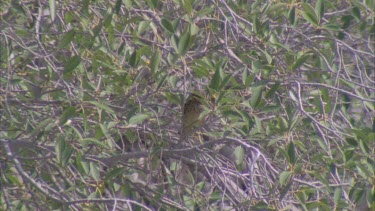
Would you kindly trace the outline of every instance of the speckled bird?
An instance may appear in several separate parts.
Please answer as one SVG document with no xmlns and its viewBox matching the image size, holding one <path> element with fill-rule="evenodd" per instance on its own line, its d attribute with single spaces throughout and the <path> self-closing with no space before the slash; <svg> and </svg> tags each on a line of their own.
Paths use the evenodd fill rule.
<svg viewBox="0 0 375 211">
<path fill-rule="evenodd" d="M 204 111 L 204 107 L 202 103 L 203 99 L 204 100 L 201 94 L 198 94 L 192 93 L 187 99 L 184 105 L 183 113 L 182 118 L 182 139 L 186 139 L 194 133 L 195 129 L 199 127 L 203 121 L 199 118 L 201 113 Z"/>
</svg>

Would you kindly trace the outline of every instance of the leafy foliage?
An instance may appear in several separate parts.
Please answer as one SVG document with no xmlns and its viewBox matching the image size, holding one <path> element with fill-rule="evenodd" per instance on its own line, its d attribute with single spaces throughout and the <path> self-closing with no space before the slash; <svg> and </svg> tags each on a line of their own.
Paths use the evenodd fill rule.
<svg viewBox="0 0 375 211">
<path fill-rule="evenodd" d="M 362 210 L 375 208 L 375 52 L 375 4 L 373 0 L 354 1 L 261 1 L 255 0 L 223 1 L 195 0 L 167 1 L 151 0 L 17 1 L 1 1 L 0 96 L 1 183 L 0 204 L 2 210 L 68 209 L 77 210 L 133 209 L 158 210 L 193 210 L 198 208 L 208 210 L 277 210 L 284 209 L 313 210 L 353 209 Z M 192 143 L 180 143 L 180 121 L 185 97 L 194 90 L 204 91 L 205 110 L 201 115 L 206 123 L 195 132 Z"/>
</svg>

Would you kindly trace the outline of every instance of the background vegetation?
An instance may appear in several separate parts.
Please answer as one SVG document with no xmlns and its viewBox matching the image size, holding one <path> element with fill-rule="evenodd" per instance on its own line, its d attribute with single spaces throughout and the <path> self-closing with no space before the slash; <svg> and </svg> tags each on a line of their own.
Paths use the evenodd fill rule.
<svg viewBox="0 0 375 211">
<path fill-rule="evenodd" d="M 94 1 L 52 0 L 0 1 L 1 14 L 0 111 L 1 168 L 0 205 L 2 210 L 223 210 L 282 210 L 366 210 L 375 207 L 375 51 L 374 47 L 375 25 L 374 0 L 320 0 L 314 1 L 282 0 L 98 0 Z M 179 143 L 182 107 L 187 94 L 194 90 L 203 90 L 206 97 L 205 110 L 201 116 L 208 120 L 192 139 L 200 140 L 194 144 Z"/>
</svg>

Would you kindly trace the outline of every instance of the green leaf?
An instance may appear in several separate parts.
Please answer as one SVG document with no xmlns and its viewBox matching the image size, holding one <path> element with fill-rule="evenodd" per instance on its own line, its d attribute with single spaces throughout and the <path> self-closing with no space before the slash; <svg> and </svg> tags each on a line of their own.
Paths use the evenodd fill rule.
<svg viewBox="0 0 375 211">
<path fill-rule="evenodd" d="M 223 79 L 224 75 L 223 69 L 221 64 L 223 63 L 221 63 L 216 66 L 216 70 L 212 79 L 209 86 L 210 88 L 216 91 L 219 91 L 220 85 Z"/>
<path fill-rule="evenodd" d="M 166 19 L 161 19 L 161 24 L 164 29 L 173 34 L 175 31 L 175 30 L 172 24 Z"/>
<path fill-rule="evenodd" d="M 304 54 L 300 56 L 299 56 L 295 63 L 290 67 L 290 70 L 294 70 L 303 65 L 306 60 L 310 57 L 308 54 Z"/>
<path fill-rule="evenodd" d="M 268 99 L 269 99 L 273 98 L 276 92 L 279 88 L 280 86 L 280 82 L 276 81 L 274 85 L 272 85 L 271 89 L 266 93 L 265 97 Z"/>
<path fill-rule="evenodd" d="M 111 170 L 107 173 L 105 177 L 105 181 L 111 182 L 113 179 L 117 177 L 122 175 L 125 171 L 126 169 L 123 167 L 118 167 L 116 168 L 115 168 Z"/>
<path fill-rule="evenodd" d="M 124 2 L 125 7 L 131 9 L 129 8 L 133 8 L 133 0 L 123 0 Z"/>
<path fill-rule="evenodd" d="M 360 21 L 361 19 L 361 13 L 359 8 L 357 7 L 353 7 L 352 12 L 353 15 L 357 21 Z"/>
<path fill-rule="evenodd" d="M 76 153 L 76 157 L 75 162 L 77 169 L 80 173 L 84 174 L 84 175 L 89 173 L 89 168 L 88 164 L 83 158 L 82 154 L 78 151 Z"/>
<path fill-rule="evenodd" d="M 340 203 L 338 202 L 341 201 L 342 197 L 342 187 L 337 187 L 336 189 L 335 187 L 334 198 L 334 203 L 336 204 Z"/>
<path fill-rule="evenodd" d="M 353 19 L 353 16 L 351 15 L 344 15 L 346 16 L 342 16 L 341 19 L 342 24 L 341 28 L 344 29 L 348 28 L 350 25 Z"/>
<path fill-rule="evenodd" d="M 321 148 L 325 151 L 328 151 L 328 148 L 324 141 L 320 138 L 316 138 L 316 140 Z"/>
<path fill-rule="evenodd" d="M 88 101 L 88 103 L 92 104 L 102 109 L 111 114 L 115 114 L 115 111 L 106 105 L 101 103 L 102 102 L 94 101 Z"/>
<path fill-rule="evenodd" d="M 320 210 L 324 210 L 329 211 L 333 209 L 328 205 L 326 201 L 323 201 L 324 199 L 321 201 L 315 201 L 307 203 L 306 204 L 307 210 L 316 210 L 318 208 Z"/>
<path fill-rule="evenodd" d="M 200 30 L 198 26 L 192 23 L 192 24 L 189 25 L 190 31 L 192 36 L 196 35 L 199 31 Z"/>
<path fill-rule="evenodd" d="M 109 13 L 111 14 L 108 14 L 105 18 L 103 22 L 103 26 L 107 28 L 110 26 L 111 26 L 113 15 L 113 13 Z"/>
<path fill-rule="evenodd" d="M 56 120 L 52 118 L 48 118 L 44 120 L 38 123 L 38 124 L 33 130 L 31 134 L 31 135 L 35 135 L 42 132 L 47 132 L 51 130 L 56 124 L 55 123 Z"/>
<path fill-rule="evenodd" d="M 109 131 L 108 130 L 107 126 L 100 123 L 99 122 L 99 127 L 103 135 L 107 138 L 111 138 L 110 135 Z"/>
<path fill-rule="evenodd" d="M 55 20 L 56 12 L 56 0 L 49 0 L 49 10 L 51 18 L 51 22 L 53 22 Z"/>
<path fill-rule="evenodd" d="M 214 7 L 215 9 L 214 5 L 210 5 L 212 6 L 203 7 L 202 9 L 195 11 L 195 14 L 200 17 L 205 16 L 210 14 L 215 10 Z"/>
<path fill-rule="evenodd" d="M 55 148 L 57 159 L 60 165 L 64 167 L 68 163 L 71 156 L 73 152 L 73 148 L 68 144 L 66 143 L 65 138 L 65 137 L 60 136 L 57 143 Z"/>
<path fill-rule="evenodd" d="M 269 8 L 266 11 L 267 14 L 272 15 L 278 15 L 282 13 L 282 12 L 287 10 L 289 5 L 290 4 L 284 3 L 276 3 L 275 1 L 275 4 L 271 4 Z"/>
<path fill-rule="evenodd" d="M 360 148 L 362 151 L 363 152 L 367 155 L 369 154 L 370 150 L 370 149 L 367 143 L 361 139 L 359 142 Z"/>
<path fill-rule="evenodd" d="M 258 73 L 262 68 L 263 70 L 263 65 L 260 61 L 256 60 L 254 61 L 252 61 L 251 68 L 254 72 L 254 73 Z"/>
<path fill-rule="evenodd" d="M 322 27 L 329 31 L 337 32 L 341 31 L 340 27 L 336 24 L 326 23 L 328 24 L 324 24 Z"/>
<path fill-rule="evenodd" d="M 73 126 L 75 125 L 67 125 L 67 127 L 71 128 L 72 131 L 74 131 L 74 134 L 71 135 L 74 135 L 75 134 L 77 138 L 78 141 L 82 141 L 83 139 L 80 129 L 79 129 L 75 127 Z"/>
<path fill-rule="evenodd" d="M 87 147 L 89 145 L 93 144 L 101 147 L 107 149 L 109 149 L 108 145 L 107 145 L 103 142 L 102 142 L 95 138 L 84 138 L 82 141 L 82 147 Z"/>
<path fill-rule="evenodd" d="M 183 3 L 184 8 L 187 13 L 187 14 L 191 15 L 192 10 L 192 6 L 190 0 L 184 0 L 182 1 Z"/>
<path fill-rule="evenodd" d="M 284 132 L 286 132 L 286 131 L 289 127 L 288 122 L 284 117 L 280 116 L 277 118 L 279 128 Z"/>
<path fill-rule="evenodd" d="M 295 9 L 296 11 L 295 7 L 293 7 L 289 10 L 288 15 L 288 19 L 291 25 L 295 26 L 296 22 L 296 16 Z"/>
<path fill-rule="evenodd" d="M 355 202 L 357 202 L 364 198 L 364 197 L 366 193 L 364 190 L 362 185 L 357 183 L 354 183 L 352 186 L 352 187 L 349 192 L 349 196 L 351 200 L 352 199 Z"/>
<path fill-rule="evenodd" d="M 364 2 L 367 7 L 368 10 L 371 10 L 372 7 L 372 10 L 375 6 L 375 1 L 373 0 L 365 0 Z"/>
<path fill-rule="evenodd" d="M 137 35 L 140 36 L 150 25 L 151 21 L 141 21 L 138 26 Z"/>
<path fill-rule="evenodd" d="M 236 147 L 234 152 L 236 160 L 236 164 L 239 165 L 241 165 L 243 163 L 244 159 L 244 150 L 242 146 L 237 146 L 239 147 Z"/>
<path fill-rule="evenodd" d="M 280 174 L 279 181 L 282 186 L 287 184 L 289 180 L 293 174 L 294 173 L 289 171 L 285 171 Z"/>
<path fill-rule="evenodd" d="M 64 77 L 67 76 L 69 77 L 74 69 L 79 65 L 81 61 L 81 57 L 77 55 L 75 56 L 74 56 L 68 59 L 68 60 L 64 65 Z"/>
<path fill-rule="evenodd" d="M 350 162 L 354 154 L 354 149 L 352 148 L 348 149 L 345 149 L 344 154 L 344 159 L 345 163 L 346 163 Z"/>
<path fill-rule="evenodd" d="M 247 80 L 248 76 L 248 72 L 247 68 L 243 68 L 242 75 L 242 81 L 243 85 L 248 86 Z"/>
<path fill-rule="evenodd" d="M 177 53 L 178 53 L 178 43 L 180 39 L 177 35 L 174 34 L 171 38 L 171 42 L 172 46 Z M 173 54 L 171 53 L 169 53 L 168 56 Z"/>
<path fill-rule="evenodd" d="M 153 9 L 157 8 L 158 4 L 158 0 L 146 0 L 147 3 L 151 9 Z"/>
<path fill-rule="evenodd" d="M 137 114 L 133 116 L 129 119 L 129 124 L 135 125 L 141 123 L 146 119 L 150 117 L 148 116 L 150 115 L 144 114 L 140 113 L 142 114 Z"/>
<path fill-rule="evenodd" d="M 293 173 L 295 174 L 299 174 L 302 170 L 304 164 L 300 163 L 296 163 L 298 164 L 295 164 Z"/>
<path fill-rule="evenodd" d="M 315 9 L 315 15 L 316 13 L 318 20 L 319 18 L 319 23 L 322 18 L 323 18 L 324 14 L 325 7 L 324 6 L 324 0 L 319 0 L 316 2 Z"/>
<path fill-rule="evenodd" d="M 153 74 L 157 72 L 158 70 L 159 65 L 161 60 L 161 53 L 159 49 L 157 49 L 154 53 L 151 59 L 150 65 L 151 71 Z"/>
<path fill-rule="evenodd" d="M 137 50 L 134 50 L 132 54 L 129 59 L 129 65 L 133 67 L 136 67 L 139 61 L 139 56 L 137 54 Z"/>
<path fill-rule="evenodd" d="M 290 142 L 288 146 L 287 154 L 288 154 L 289 159 L 289 163 L 293 165 L 296 161 L 296 155 L 295 146 L 293 142 Z"/>
<path fill-rule="evenodd" d="M 252 205 L 249 210 L 256 211 L 268 211 L 275 210 L 275 208 L 271 205 L 270 205 L 265 202 L 260 200 L 261 201 L 256 202 L 256 204 Z"/>
<path fill-rule="evenodd" d="M 261 24 L 259 20 L 258 16 L 254 16 L 253 21 L 253 31 L 257 34 L 261 33 L 260 32 Z"/>
<path fill-rule="evenodd" d="M 192 37 L 189 28 L 187 28 L 179 39 L 177 46 L 178 44 L 177 52 L 180 56 L 184 56 L 186 54 L 190 47 L 192 41 Z"/>
<path fill-rule="evenodd" d="M 319 22 L 317 17 L 315 13 L 313 8 L 312 8 L 310 4 L 304 3 L 301 4 L 303 9 L 304 10 L 300 11 L 302 15 L 306 20 L 312 24 L 312 25 L 317 26 L 319 25 Z"/>
<path fill-rule="evenodd" d="M 100 175 L 99 168 L 97 164 L 93 162 L 90 162 L 90 174 L 91 176 L 95 181 L 99 181 L 100 177 Z"/>
<path fill-rule="evenodd" d="M 243 120 L 246 124 L 249 129 L 250 129 L 254 126 L 254 122 L 253 119 L 252 119 L 247 111 L 240 111 L 241 116 Z"/>
<path fill-rule="evenodd" d="M 226 75 L 224 79 L 222 81 L 219 88 L 219 91 L 223 89 L 224 87 L 225 89 L 225 87 L 228 83 L 231 78 L 232 78 L 232 74 L 227 74 L 229 75 Z"/>
<path fill-rule="evenodd" d="M 375 173 L 375 160 L 372 160 L 374 159 L 368 157 L 364 162 L 371 173 L 373 176 Z"/>
<path fill-rule="evenodd" d="M 96 125 L 95 129 L 94 130 L 95 132 L 94 137 L 95 139 L 100 140 L 102 137 L 103 139 L 104 134 L 102 130 L 100 129 L 100 125 Z"/>
<path fill-rule="evenodd" d="M 307 195 L 305 190 L 298 190 L 300 191 L 296 192 L 296 196 L 299 201 L 303 204 L 304 204 L 306 203 Z"/>
<path fill-rule="evenodd" d="M 265 50 L 261 50 L 260 48 L 260 51 L 262 51 L 266 57 L 266 59 L 268 63 L 268 64 L 272 64 L 273 60 L 273 59 L 269 53 Z"/>
<path fill-rule="evenodd" d="M 163 74 L 165 75 L 161 74 L 161 76 L 158 81 L 157 84 L 156 90 L 159 90 L 162 85 L 163 85 L 166 80 L 168 76 L 168 74 Z"/>
<path fill-rule="evenodd" d="M 11 7 L 17 11 L 21 14 L 25 16 L 27 16 L 25 15 L 29 13 L 26 13 L 22 6 L 17 2 L 19 1 L 10 1 L 11 3 Z"/>
<path fill-rule="evenodd" d="M 262 96 L 263 86 L 258 86 L 252 89 L 252 95 L 250 99 L 250 105 L 252 108 L 256 108 L 259 104 L 261 101 Z"/>
</svg>

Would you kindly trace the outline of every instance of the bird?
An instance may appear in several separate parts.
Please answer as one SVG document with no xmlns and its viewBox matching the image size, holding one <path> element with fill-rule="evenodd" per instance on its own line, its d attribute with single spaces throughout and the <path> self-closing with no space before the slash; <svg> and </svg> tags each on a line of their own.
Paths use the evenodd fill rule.
<svg viewBox="0 0 375 211">
<path fill-rule="evenodd" d="M 201 113 L 205 110 L 203 104 L 204 100 L 203 95 L 199 92 L 194 92 L 196 93 L 191 93 L 187 99 L 184 105 L 182 117 L 182 127 L 181 136 L 182 140 L 186 141 L 190 136 L 194 134 L 195 130 L 201 126 L 203 122 L 203 118 L 200 118 Z"/>
</svg>

